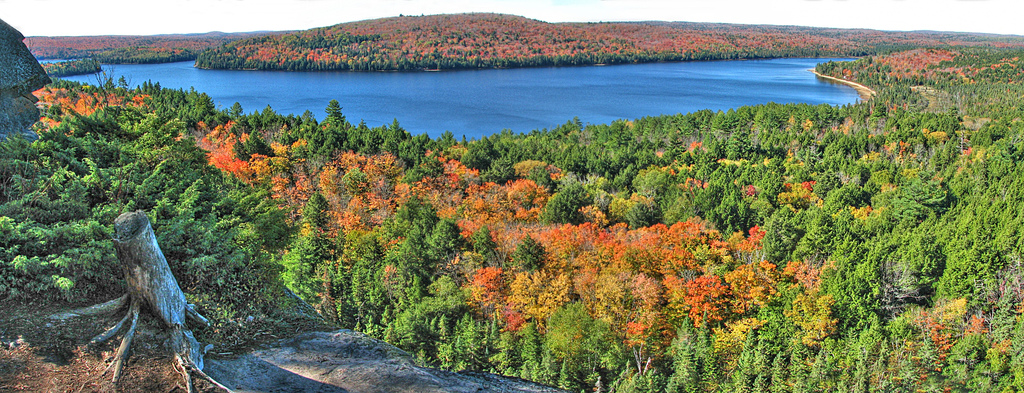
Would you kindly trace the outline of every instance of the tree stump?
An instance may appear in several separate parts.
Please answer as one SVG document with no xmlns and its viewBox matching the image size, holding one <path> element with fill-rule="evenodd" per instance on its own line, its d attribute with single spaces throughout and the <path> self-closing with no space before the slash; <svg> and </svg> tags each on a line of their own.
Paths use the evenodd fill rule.
<svg viewBox="0 0 1024 393">
<path fill-rule="evenodd" d="M 228 390 L 203 372 L 203 349 L 186 326 L 186 320 L 206 326 L 209 322 L 188 304 L 158 244 L 150 223 L 144 212 L 137 211 L 120 215 L 115 221 L 115 248 L 127 282 L 128 294 L 120 299 L 120 305 L 130 301 L 129 313 L 115 325 L 92 340 L 93 344 L 105 342 L 114 336 L 128 324 L 128 328 L 111 364 L 106 372 L 113 370 L 113 382 L 117 384 L 128 356 L 140 314 L 144 310 L 157 317 L 170 332 L 171 349 L 174 353 L 189 392 L 194 392 L 194 387 L 191 375 L 202 377 L 220 388 Z M 73 311 L 71 314 L 85 315 Z"/>
</svg>

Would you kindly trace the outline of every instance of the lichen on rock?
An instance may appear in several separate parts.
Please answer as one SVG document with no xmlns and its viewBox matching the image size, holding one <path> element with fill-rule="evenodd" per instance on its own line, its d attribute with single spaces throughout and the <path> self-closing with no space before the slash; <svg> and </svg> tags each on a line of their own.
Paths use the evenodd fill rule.
<svg viewBox="0 0 1024 393">
<path fill-rule="evenodd" d="M 39 120 L 39 111 L 35 105 L 36 99 L 31 93 L 51 82 L 46 73 L 24 43 L 24 36 L 18 31 L 0 19 L 0 141 L 11 135 L 19 134 L 32 141 L 38 137 L 31 129 L 32 124 Z"/>
</svg>

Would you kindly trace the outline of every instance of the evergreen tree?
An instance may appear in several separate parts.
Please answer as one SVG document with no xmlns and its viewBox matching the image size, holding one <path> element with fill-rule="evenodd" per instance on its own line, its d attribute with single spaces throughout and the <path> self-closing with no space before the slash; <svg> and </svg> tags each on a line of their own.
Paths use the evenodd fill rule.
<svg viewBox="0 0 1024 393">
<path fill-rule="evenodd" d="M 459 228 L 455 221 L 451 219 L 442 219 L 433 228 L 427 242 L 429 249 L 428 255 L 435 263 L 443 263 L 450 259 L 462 249 L 464 241 Z"/>
<path fill-rule="evenodd" d="M 693 340 L 693 333 L 688 330 L 681 330 L 677 333 L 677 337 L 673 342 L 671 349 L 674 353 L 673 358 L 673 372 L 669 378 L 666 390 L 669 393 L 694 393 L 702 391 L 702 382 L 700 356 L 697 352 Z"/>
<path fill-rule="evenodd" d="M 340 124 L 346 122 L 345 117 L 342 112 L 342 108 L 339 103 L 335 98 L 329 101 L 328 105 L 325 110 L 327 116 L 327 120 L 333 122 Z"/>
<path fill-rule="evenodd" d="M 526 271 L 533 271 L 543 266 L 546 251 L 542 245 L 533 239 L 530 235 L 526 235 L 522 239 L 511 256 L 513 264 L 517 267 Z"/>
<path fill-rule="evenodd" d="M 547 222 L 552 223 L 562 223 L 577 224 L 582 223 L 584 218 L 580 209 L 590 202 L 590 197 L 585 189 L 579 183 L 571 182 L 550 198 L 542 214 L 542 219 Z"/>
<path fill-rule="evenodd" d="M 324 289 L 324 280 L 331 272 L 330 267 L 334 258 L 333 242 L 328 238 L 327 230 L 328 218 L 327 213 L 329 206 L 325 198 L 320 193 L 314 193 L 307 202 L 303 210 L 303 222 L 300 236 L 296 239 L 291 251 L 286 254 L 282 261 L 284 268 L 282 278 L 286 285 L 302 298 L 310 302 L 319 304 L 324 296 L 328 296 Z"/>
<path fill-rule="evenodd" d="M 497 248 L 497 244 L 494 241 L 488 226 L 484 225 L 474 233 L 471 237 L 474 252 L 484 256 L 489 263 L 495 260 L 496 256 L 495 253 Z"/>
</svg>

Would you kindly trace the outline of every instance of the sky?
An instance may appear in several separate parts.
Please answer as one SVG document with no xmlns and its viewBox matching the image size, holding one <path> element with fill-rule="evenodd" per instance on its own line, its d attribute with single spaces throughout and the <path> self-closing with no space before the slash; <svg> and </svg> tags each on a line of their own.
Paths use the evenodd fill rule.
<svg viewBox="0 0 1024 393">
<path fill-rule="evenodd" d="M 648 20 L 786 25 L 894 30 L 929 30 L 1024 35 L 1024 23 L 1020 22 L 1024 3 L 1019 0 L 0 0 L 0 18 L 27 36 L 137 35 L 188 33 L 300 30 L 352 21 L 404 15 L 480 12 L 506 13 L 552 22 L 642 21 Z"/>
</svg>

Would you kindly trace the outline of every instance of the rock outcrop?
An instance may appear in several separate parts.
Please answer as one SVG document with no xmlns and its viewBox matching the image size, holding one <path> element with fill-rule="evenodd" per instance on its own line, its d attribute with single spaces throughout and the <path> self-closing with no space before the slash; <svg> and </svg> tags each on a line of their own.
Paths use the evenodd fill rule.
<svg viewBox="0 0 1024 393">
<path fill-rule="evenodd" d="M 41 66 L 23 42 L 24 36 L 18 31 L 0 19 L 0 140 L 4 139 L 9 135 L 19 134 L 30 140 L 36 139 L 37 135 L 31 129 L 32 124 L 38 121 L 40 116 L 39 111 L 35 106 L 36 98 L 32 95 L 33 91 L 43 87 L 51 81 Z"/>
<path fill-rule="evenodd" d="M 420 392 L 425 393 L 516 392 L 554 393 L 565 391 L 523 380 L 482 373 L 457 373 L 417 366 L 411 355 L 391 345 L 350 330 L 340 330 L 332 332 L 308 332 L 291 339 L 284 340 L 273 347 L 228 359 L 207 358 L 205 371 L 211 376 L 236 392 L 300 392 L 344 393 L 348 392 L 379 393 Z"/>
</svg>

